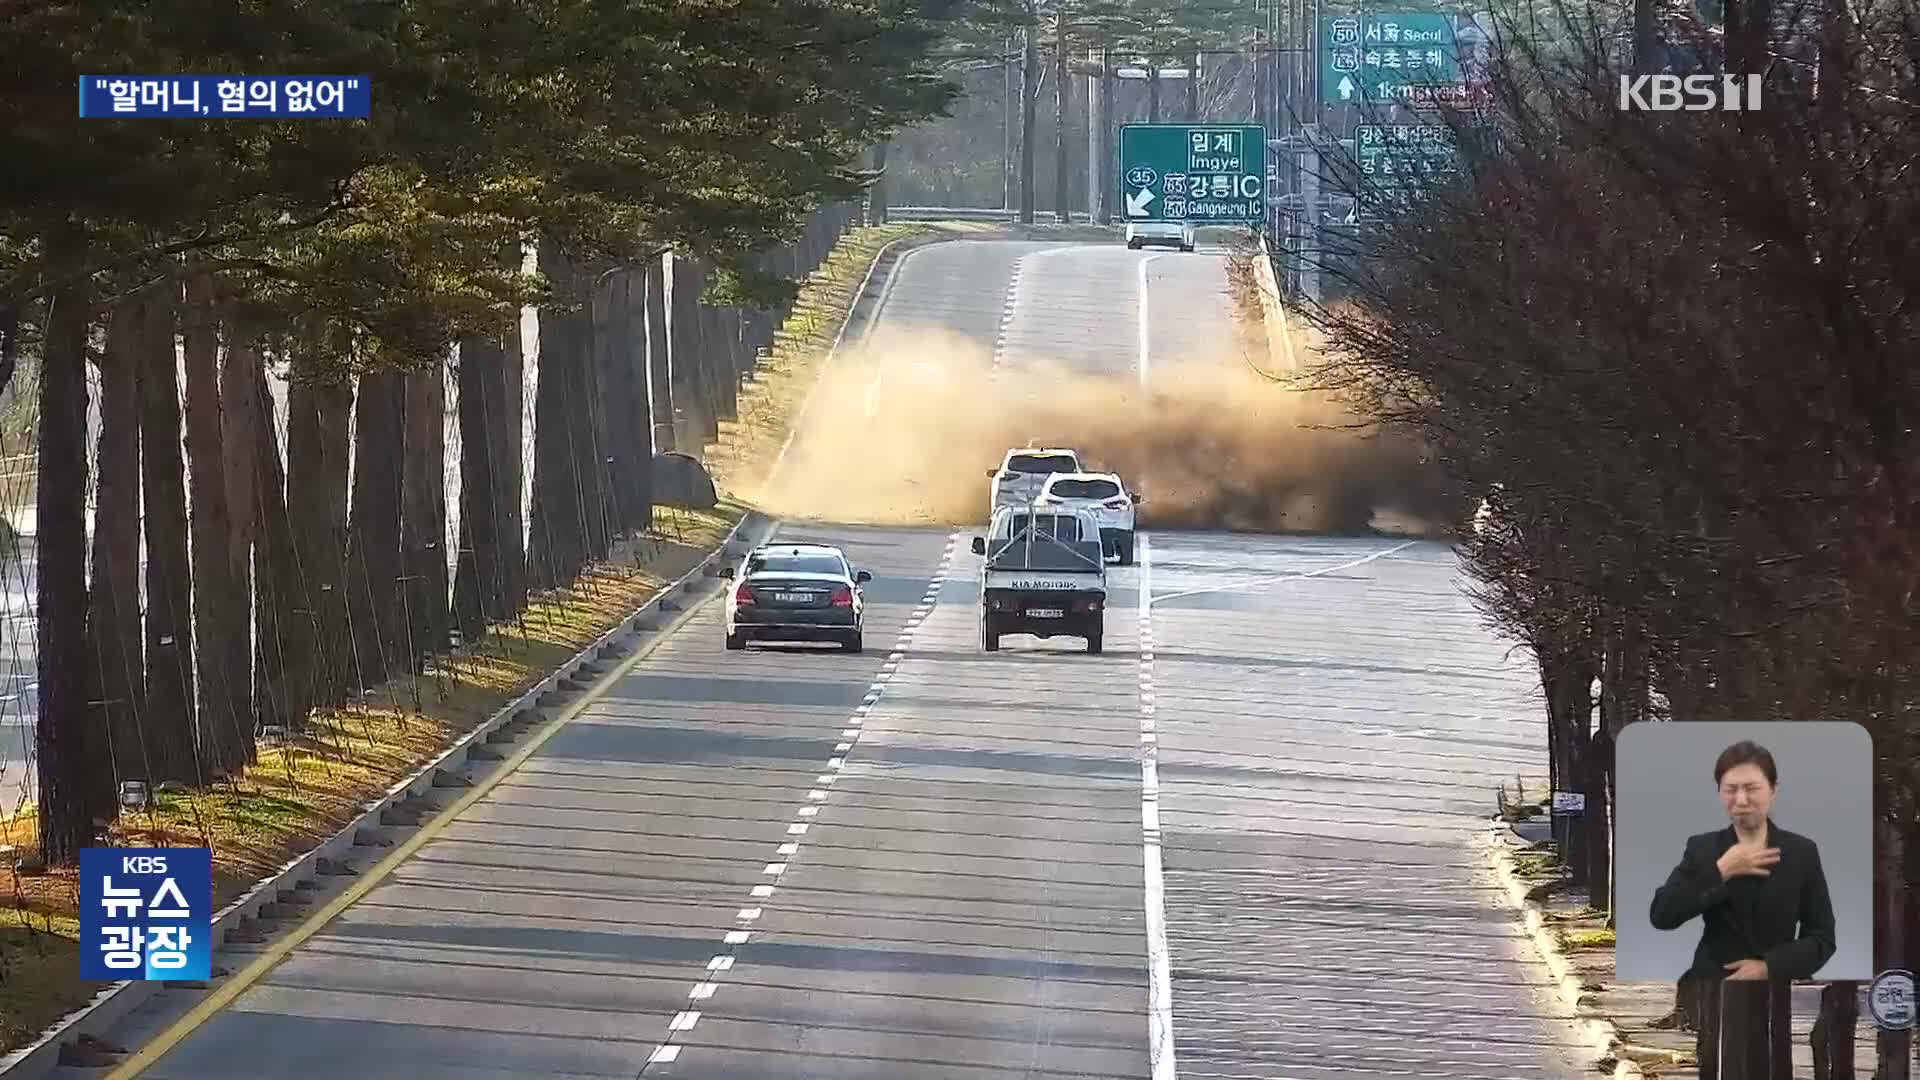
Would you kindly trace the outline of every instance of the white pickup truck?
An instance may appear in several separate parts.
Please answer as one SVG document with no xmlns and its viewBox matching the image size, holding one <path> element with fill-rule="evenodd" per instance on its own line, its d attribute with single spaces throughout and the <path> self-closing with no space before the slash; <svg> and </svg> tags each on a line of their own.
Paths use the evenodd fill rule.
<svg viewBox="0 0 1920 1080">
<path fill-rule="evenodd" d="M 1015 508 L 996 511 L 986 535 L 973 538 L 972 551 L 985 557 L 980 597 L 982 645 L 986 651 L 997 651 L 1003 634 L 1028 634 L 1045 639 L 1057 636 L 1083 637 L 1089 654 L 1102 652 L 1106 595 L 1105 558 L 1097 521 L 1089 511 L 1075 507 L 1064 507 L 1043 511 Z"/>
</svg>

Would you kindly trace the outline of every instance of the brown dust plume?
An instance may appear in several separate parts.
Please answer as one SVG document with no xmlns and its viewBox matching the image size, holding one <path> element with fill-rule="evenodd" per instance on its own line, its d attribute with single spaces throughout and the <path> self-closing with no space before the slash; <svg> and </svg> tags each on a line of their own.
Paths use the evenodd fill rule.
<svg viewBox="0 0 1920 1080">
<path fill-rule="evenodd" d="M 777 515 L 864 524 L 971 526 L 984 523 L 990 498 L 987 470 L 999 465 L 1007 448 L 1029 445 L 1075 448 L 1091 470 L 1119 473 L 1129 488 L 1143 493 L 1141 528 L 1354 534 L 1377 530 L 1436 537 L 1455 527 L 1469 508 L 1418 445 L 1402 435 L 1354 430 L 1355 418 L 1331 400 L 1282 386 L 1253 372 L 1241 358 L 1155 359 L 1149 389 L 1129 369 L 1093 374 L 1058 362 L 995 367 L 990 347 L 934 329 L 898 332 L 839 358 L 827 371 L 783 465 L 759 491 L 741 493 Z"/>
</svg>

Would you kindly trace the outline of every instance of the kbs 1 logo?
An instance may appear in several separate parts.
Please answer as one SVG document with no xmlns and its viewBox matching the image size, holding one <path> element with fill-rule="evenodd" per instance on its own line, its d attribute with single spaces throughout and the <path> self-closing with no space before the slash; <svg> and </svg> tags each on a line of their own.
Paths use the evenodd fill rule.
<svg viewBox="0 0 1920 1080">
<path fill-rule="evenodd" d="M 211 851 L 207 848 L 86 848 L 81 851 L 81 978 L 90 981 L 151 980 L 205 980 L 211 978 Z"/>
<path fill-rule="evenodd" d="M 1619 111 L 1656 112 L 1687 111 L 1741 111 L 1754 112 L 1760 110 L 1762 77 L 1756 73 L 1743 76 L 1735 75 L 1665 75 L 1619 76 Z"/>
</svg>

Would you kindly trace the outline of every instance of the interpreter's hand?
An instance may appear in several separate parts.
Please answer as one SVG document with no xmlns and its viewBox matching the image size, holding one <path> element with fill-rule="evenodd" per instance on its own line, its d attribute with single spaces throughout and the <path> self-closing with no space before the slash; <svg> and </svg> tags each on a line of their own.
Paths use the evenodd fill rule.
<svg viewBox="0 0 1920 1080">
<path fill-rule="evenodd" d="M 1770 875 L 1770 868 L 1780 860 L 1779 848 L 1759 848 L 1734 845 L 1718 858 L 1717 867 L 1723 880 L 1745 875 L 1765 877 Z"/>
<path fill-rule="evenodd" d="M 1768 967 L 1763 959 L 1749 958 L 1723 965 L 1729 973 L 1726 977 L 1730 980 L 1764 980 L 1768 978 Z"/>
</svg>

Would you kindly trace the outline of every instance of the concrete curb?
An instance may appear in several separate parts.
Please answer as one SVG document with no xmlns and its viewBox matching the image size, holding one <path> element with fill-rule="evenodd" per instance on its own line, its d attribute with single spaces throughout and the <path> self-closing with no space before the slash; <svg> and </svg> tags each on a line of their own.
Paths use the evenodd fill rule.
<svg viewBox="0 0 1920 1080">
<path fill-rule="evenodd" d="M 1267 238 L 1263 231 L 1254 259 L 1256 288 L 1259 293 L 1268 344 L 1268 363 L 1282 362 L 1288 375 L 1297 376 L 1300 372 L 1299 360 L 1295 354 L 1285 309 L 1274 272 Z"/>
<path fill-rule="evenodd" d="M 750 508 L 717 547 L 685 574 L 664 586 L 615 626 L 380 797 L 364 806 L 362 813 L 321 844 L 292 860 L 213 916 L 211 945 L 219 968 L 219 951 L 234 934 L 254 935 L 264 907 L 313 888 L 316 875 L 331 874 L 353 854 L 392 846 L 379 830 L 398 824 L 422 824 L 438 811 L 430 811 L 413 823 L 407 804 L 428 797 L 444 773 L 454 775 L 467 766 L 494 767 L 499 758 L 486 749 L 491 736 L 512 723 L 544 722 L 557 702 L 549 694 L 572 695 L 599 680 L 598 671 L 581 675 L 581 668 L 604 658 L 605 651 L 620 640 L 653 628 L 639 625 L 646 616 L 663 612 L 662 603 L 695 598 L 724 565 L 730 564 L 772 534 L 778 522 Z M 0 1076 L 13 1080 L 37 1080 L 60 1066 L 62 1051 L 84 1037 L 106 1039 L 110 1030 L 166 986 L 160 981 L 122 981 L 102 990 L 89 1004 L 63 1018 L 33 1043 L 0 1059 Z M 403 816 L 401 821 L 387 821 L 390 812 Z"/>
<path fill-rule="evenodd" d="M 1536 950 L 1546 964 L 1561 999 L 1585 1031 L 1598 1059 L 1612 1058 L 1617 1064 L 1609 1075 L 1616 1080 L 1641 1080 L 1645 1075 L 1640 1066 L 1622 1054 L 1623 1041 L 1615 1024 L 1585 1007 L 1582 1000 L 1582 984 L 1546 924 L 1543 906 L 1527 897 L 1529 886 L 1518 877 L 1514 869 L 1513 850 L 1499 835 L 1508 826 L 1497 821 L 1482 836 L 1489 863 L 1511 907 L 1519 914 Z"/>
</svg>

